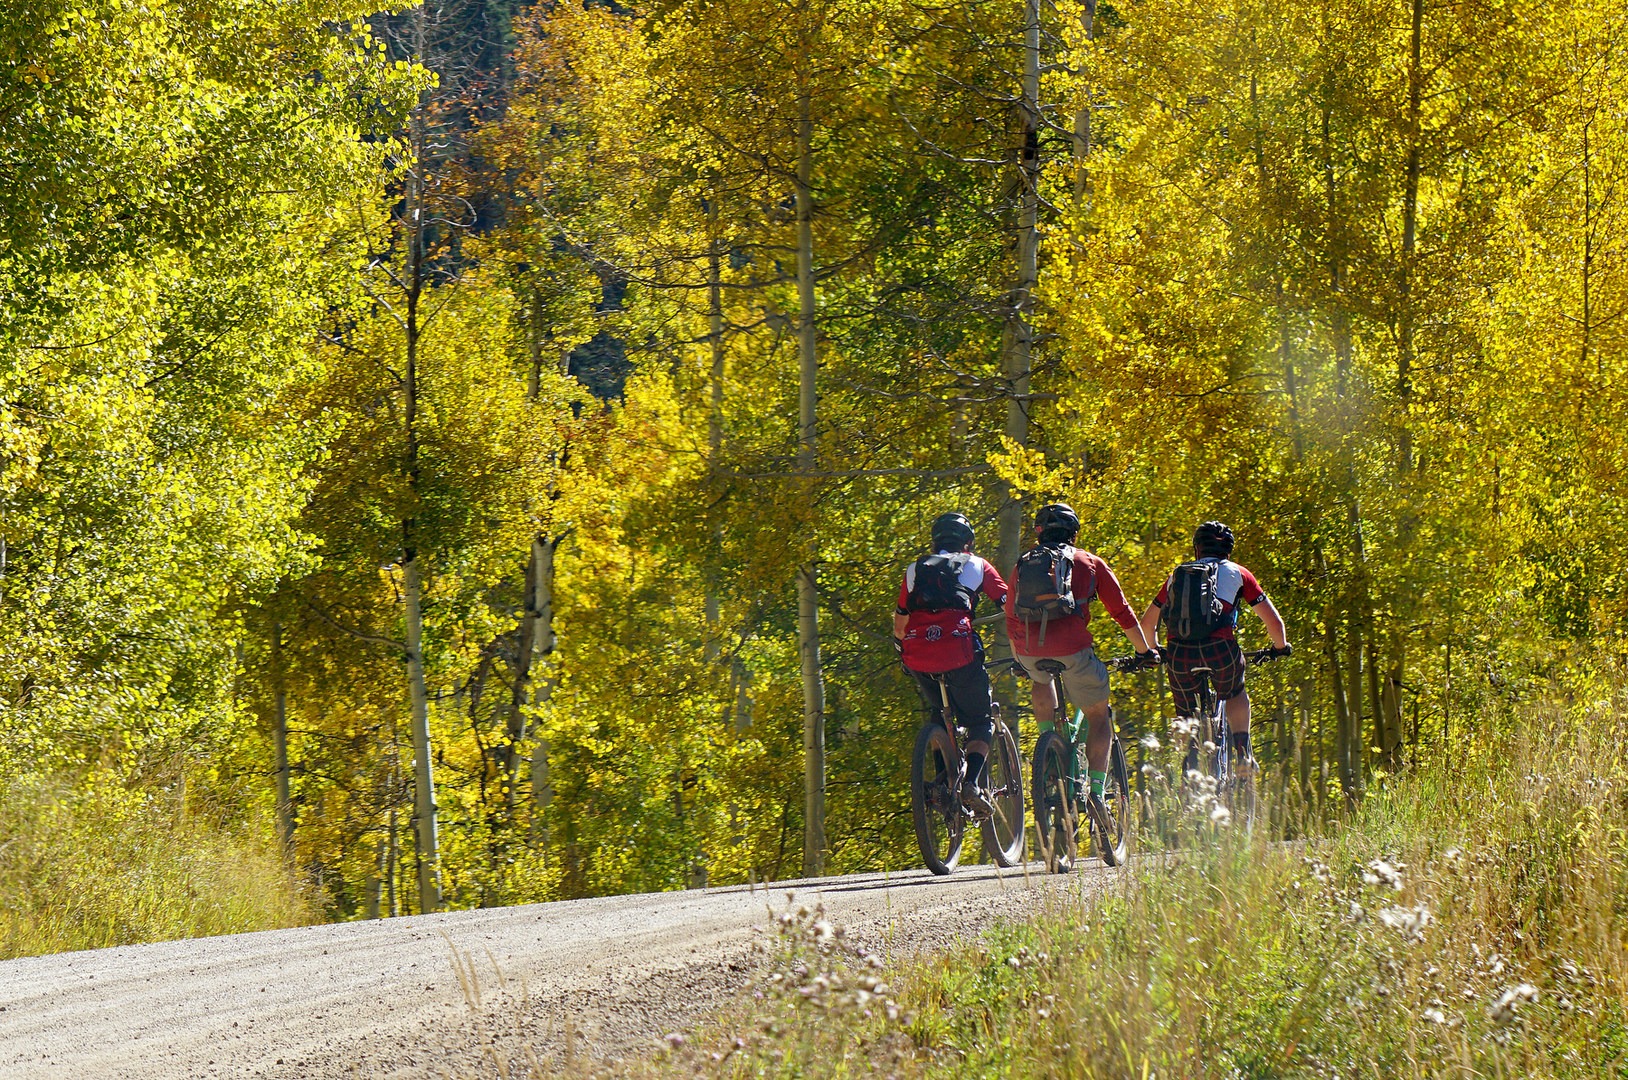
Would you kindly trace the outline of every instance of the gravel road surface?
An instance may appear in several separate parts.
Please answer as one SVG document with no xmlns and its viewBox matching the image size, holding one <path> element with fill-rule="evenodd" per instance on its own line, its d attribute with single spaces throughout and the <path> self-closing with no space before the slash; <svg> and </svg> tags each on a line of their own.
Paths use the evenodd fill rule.
<svg viewBox="0 0 1628 1080">
<path fill-rule="evenodd" d="M 55 955 L 0 963 L 0 1078 L 329 1078 L 482 1077 L 492 1075 L 494 1058 L 557 1060 L 566 1050 L 600 1059 L 652 1049 L 663 1034 L 714 1012 L 747 983 L 762 954 L 753 946 L 792 890 L 800 903 L 823 902 L 830 918 L 866 945 L 894 955 L 941 947 L 1004 916 L 1020 915 L 1061 894 L 1100 887 L 1112 875 L 1093 862 L 1074 876 L 1048 879 L 1036 866 L 1026 871 L 967 866 L 946 879 L 920 872 L 857 875 L 780 884 L 625 896 L 322 926 Z"/>
</svg>

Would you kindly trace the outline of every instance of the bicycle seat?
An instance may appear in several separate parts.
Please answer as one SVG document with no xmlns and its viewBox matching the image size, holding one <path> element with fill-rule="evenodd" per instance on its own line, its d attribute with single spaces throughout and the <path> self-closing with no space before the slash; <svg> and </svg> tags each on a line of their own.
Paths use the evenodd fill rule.
<svg viewBox="0 0 1628 1080">
<path fill-rule="evenodd" d="M 1187 674 L 1213 674 L 1213 668 L 1202 666 L 1187 669 Z"/>
<path fill-rule="evenodd" d="M 1059 660 L 1051 658 L 1044 658 L 1036 661 L 1034 666 L 1040 670 L 1052 675 L 1060 675 L 1066 668 L 1066 664 Z"/>
</svg>

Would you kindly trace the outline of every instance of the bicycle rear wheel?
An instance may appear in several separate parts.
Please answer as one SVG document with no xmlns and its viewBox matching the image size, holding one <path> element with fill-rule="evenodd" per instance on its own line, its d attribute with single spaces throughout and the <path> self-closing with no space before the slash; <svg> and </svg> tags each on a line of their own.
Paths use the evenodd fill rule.
<svg viewBox="0 0 1628 1080">
<path fill-rule="evenodd" d="M 986 766 L 987 786 L 995 813 L 982 823 L 984 847 L 994 862 L 1000 867 L 1015 867 L 1023 861 L 1025 834 L 1025 815 L 1019 751 L 1014 735 L 1002 722 L 996 726 Z"/>
<path fill-rule="evenodd" d="M 1072 869 L 1077 858 L 1077 807 L 1067 765 L 1067 745 L 1055 731 L 1045 731 L 1040 735 L 1035 748 L 1031 776 L 1033 811 L 1037 837 L 1038 854 L 1050 872 L 1067 873 Z"/>
<path fill-rule="evenodd" d="M 947 875 L 955 869 L 961 854 L 966 820 L 954 791 L 962 759 L 943 725 L 929 720 L 919 730 L 912 759 L 911 778 L 912 812 L 918 844 L 925 864 L 936 875 Z"/>
</svg>

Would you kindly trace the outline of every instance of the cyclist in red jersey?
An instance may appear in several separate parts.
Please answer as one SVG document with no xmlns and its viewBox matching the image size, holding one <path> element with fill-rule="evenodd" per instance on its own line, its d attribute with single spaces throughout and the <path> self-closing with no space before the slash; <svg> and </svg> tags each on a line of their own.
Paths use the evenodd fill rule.
<svg viewBox="0 0 1628 1080">
<path fill-rule="evenodd" d="M 1096 554 L 1072 546 L 1081 523 L 1070 506 L 1055 502 L 1036 511 L 1035 526 L 1037 543 L 1066 551 L 1072 564 L 1071 586 L 1077 612 L 1052 620 L 1039 630 L 1017 616 L 1017 570 L 1005 605 L 1007 630 L 1014 656 L 1031 680 L 1031 702 L 1038 724 L 1043 728 L 1052 722 L 1059 704 L 1051 675 L 1036 666 L 1040 659 L 1056 659 L 1065 665 L 1060 677 L 1071 701 L 1082 711 L 1090 724 L 1086 744 L 1090 788 L 1089 797 L 1098 811 L 1105 791 L 1113 731 L 1110 721 L 1109 672 L 1094 650 L 1090 606 L 1092 599 L 1099 600 L 1146 665 L 1158 662 L 1110 566 Z"/>
<path fill-rule="evenodd" d="M 1192 716 L 1197 707 L 1200 677 L 1190 674 L 1193 668 L 1206 666 L 1218 700 L 1223 702 L 1228 724 L 1232 754 L 1239 764 L 1239 776 L 1251 775 L 1256 765 L 1250 742 L 1250 701 L 1245 685 L 1246 661 L 1235 638 L 1238 609 L 1247 605 L 1261 617 L 1275 650 L 1284 657 L 1291 654 L 1283 619 L 1250 570 L 1229 559 L 1235 543 L 1232 529 L 1218 521 L 1207 521 L 1195 531 L 1193 549 L 1195 562 L 1215 563 L 1215 595 L 1221 606 L 1221 625 L 1201 641 L 1169 641 L 1167 645 L 1170 684 L 1178 715 Z M 1173 581 L 1169 577 L 1140 619 L 1141 627 L 1150 642 L 1157 642 L 1157 626 L 1169 600 Z"/>
<path fill-rule="evenodd" d="M 943 722 L 941 697 L 936 676 L 943 676 L 954 712 L 967 729 L 965 782 L 961 794 L 962 805 L 979 813 L 994 813 L 981 779 L 993 735 L 992 700 L 982 644 L 971 620 L 979 592 L 998 605 L 1006 599 L 1007 584 L 989 562 L 971 553 L 976 534 L 966 516 L 948 512 L 932 522 L 932 553 L 917 560 L 907 568 L 899 591 L 893 629 L 895 646 L 906 669 L 914 676 L 928 709 Z"/>
</svg>

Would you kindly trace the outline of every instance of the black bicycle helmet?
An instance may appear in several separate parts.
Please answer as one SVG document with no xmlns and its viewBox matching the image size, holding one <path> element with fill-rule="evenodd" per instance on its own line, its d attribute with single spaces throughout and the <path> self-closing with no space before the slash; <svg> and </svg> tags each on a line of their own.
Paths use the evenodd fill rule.
<svg viewBox="0 0 1628 1080">
<path fill-rule="evenodd" d="M 1035 528 L 1041 542 L 1051 543 L 1062 542 L 1072 542 L 1078 534 L 1080 523 L 1078 516 L 1069 505 L 1061 503 L 1052 503 L 1041 507 L 1035 514 Z"/>
<path fill-rule="evenodd" d="M 1213 557 L 1226 558 L 1232 553 L 1234 546 L 1234 533 L 1225 523 L 1213 520 L 1202 523 L 1195 531 L 1193 543 L 1196 554 L 1201 557 Z"/>
<path fill-rule="evenodd" d="M 964 514 L 957 512 L 947 512 L 934 519 L 931 526 L 931 541 L 935 550 L 958 552 L 971 549 L 975 541 L 975 533 L 969 520 Z"/>
</svg>

